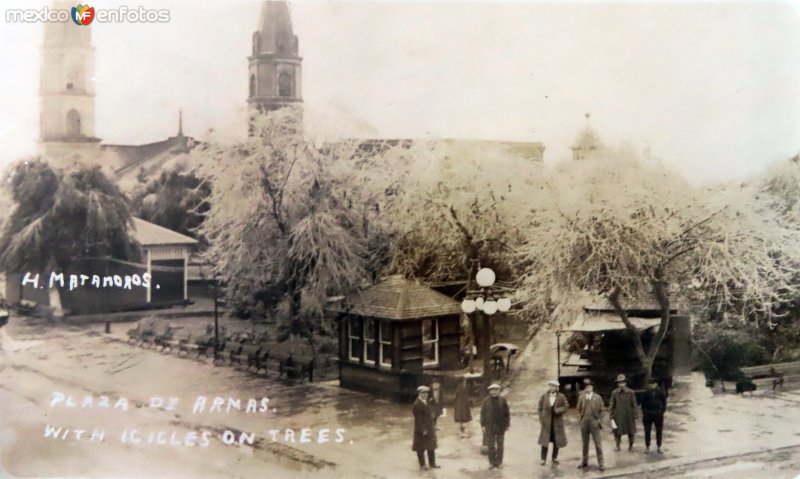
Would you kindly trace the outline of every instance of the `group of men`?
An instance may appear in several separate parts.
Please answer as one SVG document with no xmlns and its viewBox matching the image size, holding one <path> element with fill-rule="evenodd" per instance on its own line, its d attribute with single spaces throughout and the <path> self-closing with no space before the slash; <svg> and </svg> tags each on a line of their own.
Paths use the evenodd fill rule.
<svg viewBox="0 0 800 479">
<path fill-rule="evenodd" d="M 545 465 L 549 447 L 552 442 L 552 465 L 558 465 L 558 451 L 567 445 L 563 416 L 569 407 L 567 397 L 559 391 L 559 381 L 548 381 L 548 391 L 541 396 L 538 406 L 538 414 L 541 426 L 538 443 L 541 447 L 541 465 Z M 493 383 L 488 389 L 489 395 L 481 405 L 480 422 L 488 448 L 488 455 L 491 468 L 503 468 L 504 436 L 510 426 L 510 410 L 506 399 L 500 396 L 501 386 Z M 577 408 L 582 441 L 582 459 L 579 469 L 588 467 L 589 439 L 594 442 L 599 469 L 605 471 L 601 438 L 602 420 L 605 408 L 603 398 L 595 392 L 591 380 L 585 380 L 583 390 L 578 397 Z M 426 468 L 424 455 L 427 451 L 429 468 L 439 468 L 435 461 L 436 431 L 434 421 L 435 411 L 429 403 L 430 388 L 421 385 L 417 390 L 418 396 L 412 408 L 415 422 L 412 448 L 417 454 L 420 467 Z M 627 387 L 626 375 L 621 374 L 616 377 L 617 388 L 612 392 L 608 410 L 617 451 L 620 451 L 622 436 L 628 436 L 628 451 L 633 451 L 635 431 L 636 403 L 635 391 Z M 663 423 L 663 417 L 666 407 L 666 395 L 652 379 L 641 396 L 642 419 L 644 424 L 646 454 L 650 449 L 652 428 L 655 424 L 657 452 L 661 454 Z"/>
</svg>

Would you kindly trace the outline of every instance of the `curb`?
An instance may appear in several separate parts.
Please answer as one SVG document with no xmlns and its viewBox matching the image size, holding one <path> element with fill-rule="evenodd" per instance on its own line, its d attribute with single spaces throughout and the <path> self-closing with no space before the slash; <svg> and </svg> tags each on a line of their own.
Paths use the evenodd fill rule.
<svg viewBox="0 0 800 479">
<path fill-rule="evenodd" d="M 606 479 L 626 477 L 636 474 L 652 473 L 666 471 L 679 467 L 683 467 L 706 462 L 730 459 L 747 455 L 751 455 L 772 452 L 778 452 L 783 450 L 800 448 L 800 443 L 772 448 L 765 448 L 737 453 L 729 453 L 725 455 L 691 459 L 684 460 L 676 459 L 672 461 L 668 460 L 669 464 L 664 464 L 663 466 L 651 467 L 644 469 L 638 467 L 624 469 L 608 474 L 593 476 L 598 479 Z"/>
</svg>

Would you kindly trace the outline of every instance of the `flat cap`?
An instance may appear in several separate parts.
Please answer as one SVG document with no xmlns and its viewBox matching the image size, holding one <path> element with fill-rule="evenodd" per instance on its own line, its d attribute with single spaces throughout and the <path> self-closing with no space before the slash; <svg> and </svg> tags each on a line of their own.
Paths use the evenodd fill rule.
<svg viewBox="0 0 800 479">
<path fill-rule="evenodd" d="M 429 392 L 430 390 L 431 389 L 427 386 L 423 385 L 419 386 L 418 386 L 417 390 L 418 394 L 420 392 Z"/>
<path fill-rule="evenodd" d="M 487 387 L 488 390 L 497 389 L 501 389 L 501 387 L 499 384 L 495 383 L 494 383 Z"/>
</svg>

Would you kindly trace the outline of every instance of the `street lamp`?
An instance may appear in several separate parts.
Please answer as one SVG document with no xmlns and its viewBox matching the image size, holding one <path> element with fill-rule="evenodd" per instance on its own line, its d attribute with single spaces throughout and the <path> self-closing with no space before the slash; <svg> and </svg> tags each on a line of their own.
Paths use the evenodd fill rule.
<svg viewBox="0 0 800 479">
<path fill-rule="evenodd" d="M 491 379 L 490 373 L 489 342 L 490 342 L 489 317 L 498 312 L 508 312 L 511 307 L 511 300 L 505 296 L 497 297 L 501 295 L 500 289 L 494 286 L 496 278 L 494 271 L 489 268 L 480 268 L 474 279 L 480 289 L 474 290 L 467 290 L 467 294 L 461 304 L 461 308 L 464 313 L 469 314 L 477 312 L 482 319 L 483 338 L 479 345 L 483 359 L 483 368 L 484 386 L 488 386 Z"/>
</svg>

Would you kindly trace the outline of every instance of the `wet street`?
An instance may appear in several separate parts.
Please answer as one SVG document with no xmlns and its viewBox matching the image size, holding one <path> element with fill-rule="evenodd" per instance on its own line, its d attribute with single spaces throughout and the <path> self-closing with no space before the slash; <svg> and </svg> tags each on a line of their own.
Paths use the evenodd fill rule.
<svg viewBox="0 0 800 479">
<path fill-rule="evenodd" d="M 119 324 L 109 337 L 98 327 L 2 328 L 0 403 L 0 465 L 10 477 L 251 477 L 502 478 L 675 477 L 794 478 L 800 474 L 800 391 L 758 391 L 751 396 L 712 395 L 698 374 L 676 380 L 665 419 L 664 455 L 645 454 L 640 421 L 634 451 L 614 452 L 610 427 L 604 426 L 605 473 L 599 473 L 592 449 L 588 471 L 575 470 L 580 460 L 580 438 L 574 409 L 565 417 L 569 444 L 561 453 L 559 466 L 539 466 L 537 403 L 554 366 L 552 340 L 543 334 L 520 356 L 512 383 L 506 392 L 512 411 L 511 429 L 506 436 L 505 468 L 489 471 L 487 458 L 480 455 L 480 430 L 475 407 L 468 438 L 460 438 L 449 407 L 439 422 L 437 457 L 443 469 L 420 472 L 411 445 L 410 405 L 397 404 L 339 388 L 337 382 L 293 383 L 278 379 L 275 371 L 259 376 L 229 367 L 215 367 L 207 360 L 188 359 L 127 345 L 123 340 L 128 326 Z M 223 400 L 214 408 L 214 397 Z"/>
</svg>

